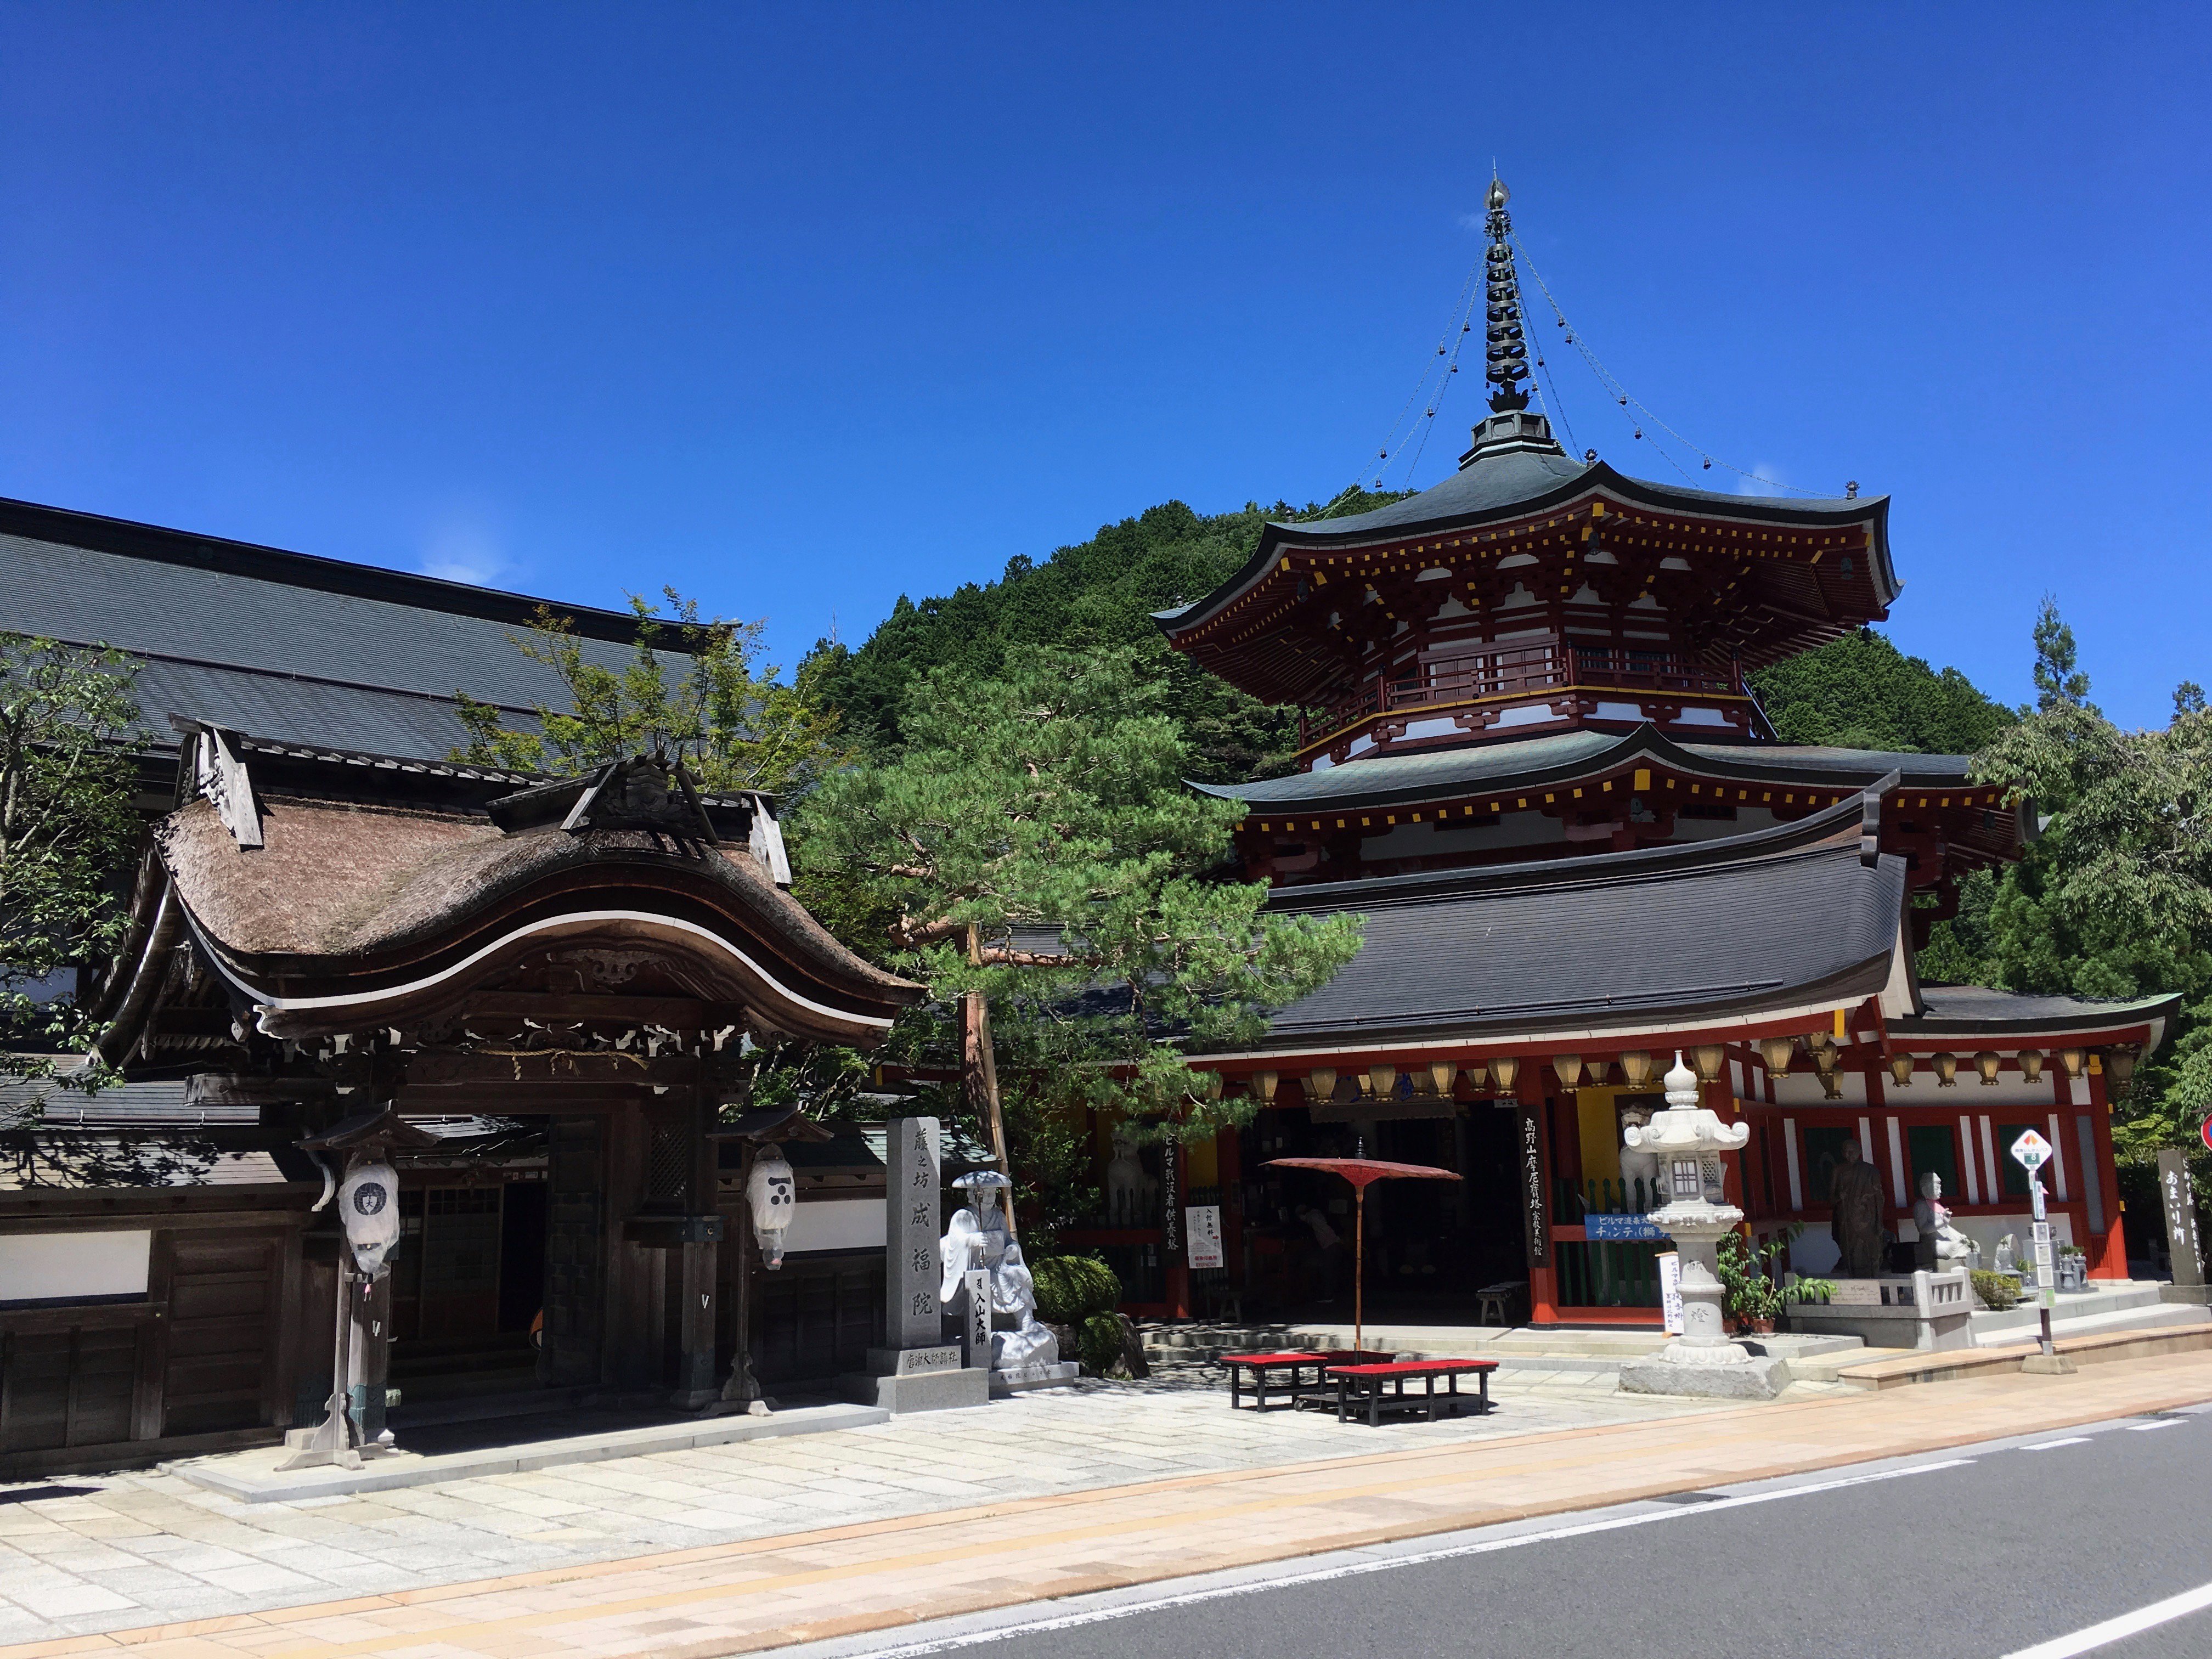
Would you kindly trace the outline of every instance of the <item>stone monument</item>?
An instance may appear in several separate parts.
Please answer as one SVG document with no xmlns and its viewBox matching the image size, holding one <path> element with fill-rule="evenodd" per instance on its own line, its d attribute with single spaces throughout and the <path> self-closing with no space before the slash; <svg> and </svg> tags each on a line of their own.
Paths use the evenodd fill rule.
<svg viewBox="0 0 2212 1659">
<path fill-rule="evenodd" d="M 953 1185 L 969 1195 L 969 1206 L 956 1212 L 939 1247 L 941 1264 L 938 1297 L 948 1304 L 967 1287 L 969 1318 L 981 1325 L 981 1310 L 975 1306 L 975 1279 L 980 1269 L 988 1310 L 990 1392 L 1002 1394 L 1073 1382 L 1078 1365 L 1060 1359 L 1056 1337 L 1036 1319 L 1034 1281 L 1002 1206 L 1012 1183 L 998 1170 L 979 1170 L 960 1177 Z"/>
<path fill-rule="evenodd" d="M 1949 1210 L 1941 1204 L 1941 1177 L 1931 1170 L 1920 1177 L 1921 1197 L 1914 1207 L 1917 1271 L 1909 1276 L 1885 1275 L 1869 1279 L 1842 1278 L 1828 1302 L 1795 1304 L 1790 1313 L 1793 1331 L 1858 1335 L 1871 1346 L 1946 1352 L 1976 1346 L 1971 1323 L 1975 1300 L 1968 1272 L 1979 1248 L 1951 1224 Z"/>
<path fill-rule="evenodd" d="M 886 1297 L 884 1346 L 867 1350 L 867 1374 L 846 1379 L 845 1393 L 854 1401 L 898 1413 L 986 1404 L 989 1397 L 989 1376 L 984 1369 L 963 1365 L 961 1343 L 945 1343 L 939 1293 L 939 1123 L 934 1117 L 892 1119 L 886 1127 Z"/>
<path fill-rule="evenodd" d="M 1683 1334 L 1658 1352 L 1622 1366 L 1619 1386 L 1628 1392 L 1735 1398 L 1773 1398 L 1789 1381 L 1786 1361 L 1754 1355 L 1725 1336 L 1723 1289 L 1717 1273 L 1717 1242 L 1743 1221 L 1743 1212 L 1726 1202 L 1721 1154 L 1742 1148 L 1749 1136 L 1749 1125 L 1724 1125 L 1716 1113 L 1700 1105 L 1698 1080 L 1677 1052 L 1674 1066 L 1665 1076 L 1667 1109 L 1656 1114 L 1648 1126 L 1626 1127 L 1623 1140 L 1632 1151 L 1648 1151 L 1658 1157 L 1660 1185 L 1668 1202 L 1645 1218 L 1674 1241 L 1679 1255 Z"/>
</svg>

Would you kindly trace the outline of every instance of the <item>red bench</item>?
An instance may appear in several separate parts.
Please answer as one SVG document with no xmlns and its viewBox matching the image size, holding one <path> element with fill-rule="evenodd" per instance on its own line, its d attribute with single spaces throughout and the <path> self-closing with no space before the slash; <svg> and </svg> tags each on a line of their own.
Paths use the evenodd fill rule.
<svg viewBox="0 0 2212 1659">
<path fill-rule="evenodd" d="M 1287 1403 L 1295 1409 L 1310 1395 L 1324 1395 L 1327 1386 L 1323 1373 L 1327 1368 L 1351 1362 L 1386 1362 L 1395 1358 L 1393 1353 L 1376 1352 L 1279 1351 L 1220 1355 L 1219 1362 L 1230 1373 L 1232 1409 L 1240 1408 L 1245 1376 L 1250 1376 L 1255 1397 L 1254 1410 L 1266 1411 L 1272 1386 L 1279 1397 L 1287 1395 Z M 1270 1381 L 1283 1370 L 1290 1372 L 1287 1386 Z M 1308 1382 L 1302 1373 L 1310 1367 L 1314 1375 Z"/>
<path fill-rule="evenodd" d="M 1486 1380 L 1499 1362 L 1492 1359 L 1442 1358 L 1388 1363 L 1328 1364 L 1323 1376 L 1336 1381 L 1339 1422 L 1347 1421 L 1357 1395 L 1364 1396 L 1369 1425 L 1379 1427 L 1383 1412 L 1425 1409 L 1429 1421 L 1437 1420 L 1440 1407 L 1449 1404 L 1455 1415 L 1461 1399 L 1456 1381 L 1462 1376 L 1474 1376 L 1479 1382 L 1478 1409 L 1486 1415 L 1491 1408 Z M 1404 1389 L 1407 1379 L 1424 1380 L 1424 1394 L 1408 1396 Z M 1439 1396 L 1434 1384 L 1439 1377 L 1449 1380 L 1448 1392 Z"/>
</svg>

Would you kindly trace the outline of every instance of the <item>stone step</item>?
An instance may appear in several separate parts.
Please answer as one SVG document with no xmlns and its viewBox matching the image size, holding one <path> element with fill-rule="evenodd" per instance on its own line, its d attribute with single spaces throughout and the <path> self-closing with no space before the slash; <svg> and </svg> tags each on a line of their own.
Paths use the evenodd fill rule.
<svg viewBox="0 0 2212 1659">
<path fill-rule="evenodd" d="M 1838 1369 L 1837 1381 L 1862 1389 L 1878 1390 L 1929 1382 L 2019 1372 L 2037 1351 L 2034 1344 L 2016 1343 L 1996 1348 L 1963 1349 L 1942 1352 L 1905 1352 L 1869 1358 Z M 2059 1356 L 2075 1367 L 2212 1348 L 2212 1320 L 2187 1324 L 2057 1337 L 2054 1345 Z"/>
</svg>

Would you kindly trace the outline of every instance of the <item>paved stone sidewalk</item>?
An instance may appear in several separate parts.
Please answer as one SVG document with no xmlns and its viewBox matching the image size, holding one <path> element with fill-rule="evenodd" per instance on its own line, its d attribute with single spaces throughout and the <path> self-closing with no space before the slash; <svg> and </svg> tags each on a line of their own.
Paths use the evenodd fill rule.
<svg viewBox="0 0 2212 1659">
<path fill-rule="evenodd" d="M 2186 1353 L 2099 1365 L 2066 1376 L 2008 1376 L 1522 1434 L 1443 1436 L 1390 1449 L 1361 1429 L 1364 1455 L 1345 1455 L 1339 1438 L 1327 1460 L 1182 1474 L 1125 1486 L 992 1503 L 473 1582 L 59 1639 L 0 1650 L 0 1659 L 127 1651 L 140 1659 L 702 1659 L 895 1627 L 925 1620 L 1742 1482 L 2198 1405 L 2212 1397 L 2212 1354 Z"/>
<path fill-rule="evenodd" d="M 1371 1429 L 1313 1412 L 1231 1413 L 1224 1388 L 1194 1368 L 1139 1384 L 1086 1382 L 1074 1389 L 1031 1393 L 978 1409 L 905 1418 L 873 1427 L 463 1480 L 413 1489 L 295 1503 L 246 1504 L 153 1472 L 0 1486 L 0 1644 L 433 1586 L 574 1564 L 1160 1479 L 1685 1414 L 1701 1407 L 1596 1390 L 1577 1376 L 1556 1388 L 1502 1385 L 1492 1415 Z"/>
</svg>

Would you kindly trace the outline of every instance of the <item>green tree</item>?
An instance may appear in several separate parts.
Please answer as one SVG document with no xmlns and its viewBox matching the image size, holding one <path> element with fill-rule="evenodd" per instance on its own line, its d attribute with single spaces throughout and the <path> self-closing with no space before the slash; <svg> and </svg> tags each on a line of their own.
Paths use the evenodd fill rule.
<svg viewBox="0 0 2212 1659">
<path fill-rule="evenodd" d="M 1923 659 L 1905 656 L 1886 636 L 1867 628 L 1755 672 L 1751 682 L 1783 742 L 1871 750 L 1970 755 L 1983 750 L 2015 716 L 2003 706 L 1985 696 L 1954 667 L 1936 672 Z"/>
<path fill-rule="evenodd" d="M 1267 916 L 1265 886 L 1220 878 L 1239 808 L 1187 790 L 1188 744 L 1167 687 L 1130 648 L 1085 653 L 1036 647 L 1010 653 L 1003 674 L 982 680 L 942 668 L 916 680 L 898 720 L 904 748 L 896 758 L 835 775 L 807 801 L 797 822 L 804 896 L 842 888 L 822 908 L 882 924 L 895 951 L 944 999 L 975 989 L 988 997 L 1012 1142 L 1049 1143 L 1068 1106 L 1086 1103 L 1125 1114 L 1151 1135 L 1196 1139 L 1251 1115 L 1252 1102 L 1207 1098 L 1184 1063 L 1186 1053 L 1256 1042 L 1272 1011 L 1324 984 L 1359 948 L 1359 919 Z"/>
<path fill-rule="evenodd" d="M 538 708 L 537 731 L 507 728 L 497 707 L 459 691 L 459 713 L 472 740 L 452 753 L 454 760 L 538 773 L 574 774 L 650 750 L 684 763 L 702 788 L 714 792 L 757 791 L 781 797 L 802 792 L 841 760 L 836 718 L 820 696 L 824 664 L 805 665 L 787 683 L 778 667 L 762 662 L 763 623 L 701 618 L 696 603 L 666 587 L 667 615 L 638 595 L 629 599 L 639 624 L 632 656 L 619 670 L 592 661 L 568 620 L 542 606 L 528 634 L 510 636 L 525 655 L 556 672 L 571 699 L 568 708 Z"/>
<path fill-rule="evenodd" d="M 117 948 L 128 917 L 118 877 L 137 842 L 139 826 L 131 802 L 133 772 L 128 740 L 138 719 L 130 660 L 120 653 L 0 633 L 0 1076 L 52 1079 L 58 1085 L 94 1089 L 105 1079 L 98 1068 L 63 1062 L 93 1036 L 85 1012 L 64 981 L 66 971 L 102 958 Z"/>
<path fill-rule="evenodd" d="M 1969 883 L 1946 945 L 1953 974 L 2018 991 L 2119 1000 L 2179 992 L 2186 1000 L 2172 1042 L 2139 1067 L 2120 1104 L 2115 1141 L 2136 1158 L 2161 1145 L 2198 1146 L 2196 1126 L 2212 1105 L 2212 713 L 2178 693 L 2174 718 L 2163 730 L 2122 731 L 2093 705 L 2072 632 L 2047 598 L 2034 629 L 2036 706 L 2001 732 L 1974 763 L 1977 780 L 2006 784 L 2045 817 L 2041 833 L 2016 866 Z"/>
</svg>

